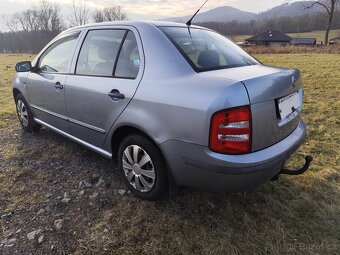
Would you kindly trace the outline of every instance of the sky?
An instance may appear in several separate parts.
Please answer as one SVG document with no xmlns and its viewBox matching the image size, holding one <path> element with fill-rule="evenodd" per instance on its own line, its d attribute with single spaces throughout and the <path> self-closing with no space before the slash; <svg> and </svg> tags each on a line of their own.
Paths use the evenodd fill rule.
<svg viewBox="0 0 340 255">
<path fill-rule="evenodd" d="M 189 15 L 194 13 L 205 0 L 85 0 L 90 7 L 99 8 L 108 7 L 114 5 L 120 5 L 128 13 L 128 17 L 130 20 L 137 19 L 160 19 L 162 18 Z M 254 12 L 262 12 L 281 4 L 295 1 L 293 0 L 209 0 L 208 2 L 202 10 L 202 12 L 221 6 L 231 6 L 245 11 Z M 0 0 L 0 30 L 6 30 L 5 19 L 15 12 L 22 11 L 29 8 L 33 5 L 39 3 L 40 0 Z M 64 13 L 69 12 L 73 0 L 46 0 L 49 1 L 56 2 L 62 6 Z"/>
</svg>

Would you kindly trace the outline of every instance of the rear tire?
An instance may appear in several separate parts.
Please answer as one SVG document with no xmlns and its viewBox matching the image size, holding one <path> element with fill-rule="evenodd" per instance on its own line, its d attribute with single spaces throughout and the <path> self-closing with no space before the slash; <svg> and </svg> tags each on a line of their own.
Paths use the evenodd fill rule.
<svg viewBox="0 0 340 255">
<path fill-rule="evenodd" d="M 22 94 L 19 93 L 16 97 L 15 99 L 16 105 L 16 110 L 18 118 L 22 127 L 25 132 L 36 132 L 40 130 L 41 126 L 41 125 L 35 122 L 33 114 L 28 104 Z"/>
<path fill-rule="evenodd" d="M 168 191 L 168 183 L 166 165 L 162 155 L 157 146 L 150 140 L 139 134 L 133 134 L 135 135 L 130 135 L 123 139 L 119 147 L 118 154 L 118 167 L 127 186 L 132 193 L 141 199 L 153 201 L 161 199 Z"/>
</svg>

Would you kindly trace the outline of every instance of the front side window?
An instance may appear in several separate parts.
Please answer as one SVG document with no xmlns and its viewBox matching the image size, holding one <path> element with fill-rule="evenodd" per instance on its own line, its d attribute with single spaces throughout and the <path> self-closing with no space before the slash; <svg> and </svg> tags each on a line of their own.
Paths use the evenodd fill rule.
<svg viewBox="0 0 340 255">
<path fill-rule="evenodd" d="M 40 58 L 39 64 L 38 66 L 40 71 L 46 73 L 67 73 L 69 64 L 71 60 L 74 47 L 78 37 L 79 33 L 73 35 L 62 38 L 53 44 L 44 52 Z"/>
<path fill-rule="evenodd" d="M 76 70 L 76 74 L 95 76 L 112 76 L 115 62 L 118 54 L 119 49 L 125 34 L 126 34 L 126 30 L 93 30 L 88 32 L 88 33 L 83 44 L 78 58 Z"/>
<path fill-rule="evenodd" d="M 259 64 L 257 61 L 236 45 L 225 37 L 215 32 L 203 29 L 179 27 L 162 27 L 161 29 L 196 71 L 200 72 L 205 71 L 229 68 L 243 66 Z"/>
</svg>

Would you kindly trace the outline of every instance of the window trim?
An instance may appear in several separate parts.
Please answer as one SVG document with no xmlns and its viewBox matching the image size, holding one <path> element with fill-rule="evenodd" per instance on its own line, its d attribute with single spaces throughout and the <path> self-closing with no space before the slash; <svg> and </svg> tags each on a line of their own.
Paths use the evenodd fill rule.
<svg viewBox="0 0 340 255">
<path fill-rule="evenodd" d="M 124 40 L 123 40 L 119 50 L 119 55 L 118 53 L 117 58 L 115 63 L 114 70 L 112 76 L 114 78 L 123 79 L 132 80 L 136 80 L 138 76 L 139 71 L 141 67 L 141 65 L 139 65 L 139 69 L 137 74 L 136 77 L 128 77 L 120 76 L 116 75 L 117 67 L 118 63 L 122 48 L 123 48 L 124 44 L 129 33 L 130 32 L 132 33 L 136 41 L 138 53 L 140 59 L 138 60 L 142 60 L 141 59 L 140 49 L 138 47 L 138 43 L 137 38 L 135 34 L 132 30 L 127 30 L 127 31 L 125 35 Z"/>
<path fill-rule="evenodd" d="M 47 45 L 45 49 L 43 49 L 42 53 L 41 53 L 36 61 L 35 65 L 35 69 L 34 72 L 44 74 L 51 74 L 55 75 L 57 74 L 64 75 L 68 75 L 70 70 L 69 70 L 71 66 L 74 53 L 75 50 L 81 33 L 81 30 L 77 30 L 79 31 L 73 31 L 69 33 L 64 34 L 60 36 L 58 36 L 53 40 L 51 41 L 49 45 Z M 71 37 L 73 36 L 78 36 L 74 39 L 76 40 L 71 53 L 68 65 L 68 72 L 62 72 L 64 73 L 58 72 L 41 72 L 39 67 L 41 63 L 41 59 L 44 55 L 50 48 L 61 40 L 67 38 L 67 37 Z"/>
<path fill-rule="evenodd" d="M 115 74 L 117 66 L 118 60 L 120 56 L 122 49 L 123 46 L 125 42 L 127 36 L 129 32 L 129 30 L 126 30 L 121 42 L 120 47 L 119 45 L 119 49 L 117 53 L 116 59 L 115 59 L 112 73 L 112 77 L 115 77 Z"/>
<path fill-rule="evenodd" d="M 108 27 L 104 27 L 102 28 L 98 28 L 88 29 L 85 34 L 82 40 L 82 42 L 77 53 L 77 57 L 75 63 L 74 70 L 68 75 L 81 76 L 91 77 L 104 78 L 111 78 L 120 79 L 131 80 L 135 80 L 138 78 L 138 74 L 135 78 L 128 77 L 124 77 L 116 76 L 115 74 L 117 65 L 121 51 L 127 36 L 129 32 L 132 32 L 137 42 L 138 51 L 140 56 L 140 50 L 138 46 L 138 42 L 136 34 L 131 29 L 127 28 L 118 28 Z M 81 51 L 89 32 L 93 31 L 97 31 L 100 30 L 121 30 L 125 31 L 125 34 L 123 35 L 121 43 L 118 49 L 116 59 L 115 59 L 113 68 L 111 76 L 98 75 L 82 74 L 78 74 L 76 73 L 77 69 L 77 66 Z"/>
</svg>

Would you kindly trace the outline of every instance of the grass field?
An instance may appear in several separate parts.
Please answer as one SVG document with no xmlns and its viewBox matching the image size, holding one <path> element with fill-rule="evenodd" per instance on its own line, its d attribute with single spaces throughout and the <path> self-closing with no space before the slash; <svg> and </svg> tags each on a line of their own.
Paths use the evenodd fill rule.
<svg viewBox="0 0 340 255">
<path fill-rule="evenodd" d="M 14 63 L 32 57 L 25 55 L 0 55 L 0 234 L 0 242 L 14 237 L 13 246 L 0 247 L 0 254 L 191 254 L 339 254 L 340 246 L 340 107 L 340 54 L 282 54 L 268 55 L 264 54 L 255 56 L 265 64 L 294 68 L 302 70 L 305 92 L 303 118 L 308 126 L 308 139 L 288 164 L 292 167 L 300 167 L 304 155 L 309 154 L 315 156 L 310 171 L 301 176 L 294 177 L 282 176 L 278 181 L 268 183 L 252 192 L 228 195 L 183 189 L 175 199 L 152 203 L 139 200 L 128 194 L 120 195 L 116 192 L 125 185 L 112 170 L 111 162 L 45 129 L 36 134 L 23 134 L 16 119 L 10 85 Z M 80 191 L 78 182 L 87 179 L 91 180 L 102 177 L 106 183 L 102 188 L 96 180 L 92 186 Z M 44 236 L 43 241 L 29 240 L 25 235 L 40 228 Z M 60 201 L 66 191 L 70 194 L 71 201 L 66 204 Z M 63 220 L 63 227 L 57 231 L 53 225 L 57 219 Z M 43 214 L 37 214 L 42 208 L 47 208 Z"/>
<path fill-rule="evenodd" d="M 317 40 L 317 42 L 324 42 L 325 35 L 325 31 L 311 31 L 313 32 L 299 33 L 289 33 L 288 35 L 292 37 L 295 37 L 300 38 L 298 37 L 305 38 L 316 38 Z M 246 39 L 252 36 L 253 35 L 238 35 L 230 37 L 236 42 L 242 42 Z M 336 38 L 334 37 L 340 36 L 340 29 L 336 30 L 331 30 L 330 32 L 329 39 Z"/>
</svg>

